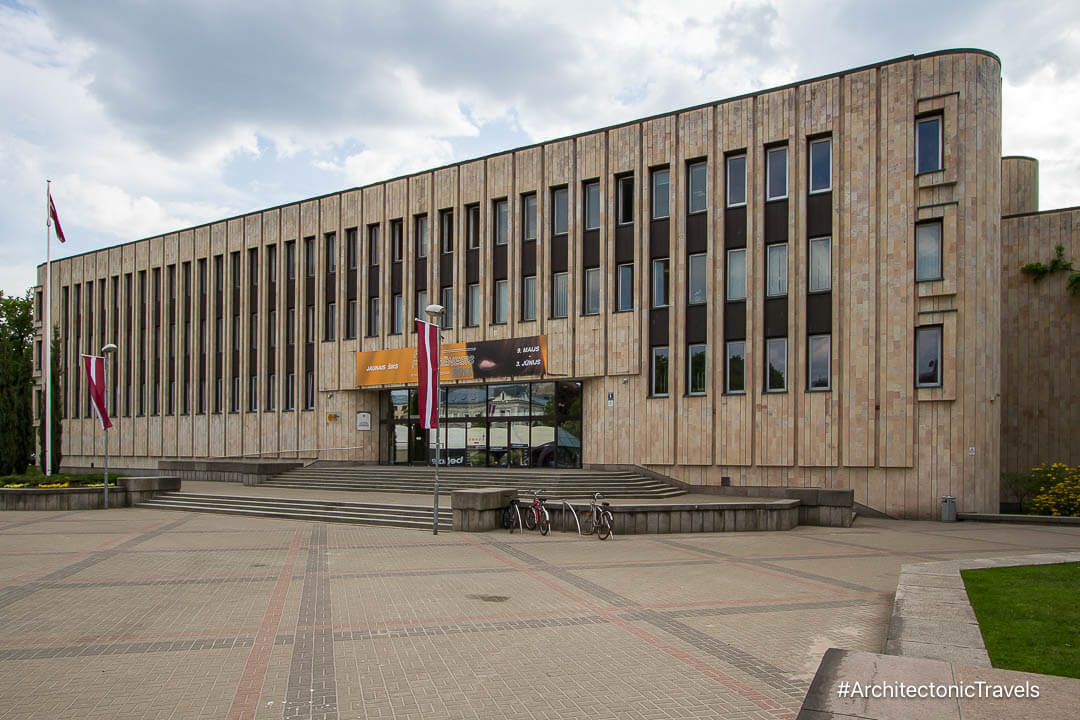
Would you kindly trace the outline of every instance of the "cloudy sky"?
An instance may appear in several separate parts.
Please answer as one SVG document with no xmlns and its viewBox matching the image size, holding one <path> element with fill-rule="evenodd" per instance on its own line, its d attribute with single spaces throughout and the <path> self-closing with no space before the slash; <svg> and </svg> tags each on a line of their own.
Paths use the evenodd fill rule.
<svg viewBox="0 0 1080 720">
<path fill-rule="evenodd" d="M 0 0 L 0 290 L 18 294 L 34 283 L 34 267 L 44 260 L 44 190 L 47 177 L 69 241 L 53 253 L 74 254 L 513 147 L 904 55 L 956 47 L 986 48 L 1002 57 L 1004 81 L 1004 152 L 1040 158 L 1042 209 L 1080 204 L 1080 3 L 928 0 L 882 3 L 847 0 L 813 3 L 804 0 L 668 2 L 656 0 L 518 2 L 309 0 L 303 2 L 206 0 Z"/>
</svg>

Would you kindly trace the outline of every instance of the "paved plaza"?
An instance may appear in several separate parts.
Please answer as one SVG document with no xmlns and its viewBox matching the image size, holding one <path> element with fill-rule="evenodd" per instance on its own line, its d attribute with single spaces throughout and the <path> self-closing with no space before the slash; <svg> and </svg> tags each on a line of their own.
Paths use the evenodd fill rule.
<svg viewBox="0 0 1080 720">
<path fill-rule="evenodd" d="M 628 536 L 605 542 L 557 532 L 548 537 L 424 531 L 137 509 L 0 514 L 0 719 L 58 718 L 793 718 L 827 647 L 881 652 L 901 563 L 1080 549 L 1080 528 L 858 519 L 852 529 L 803 527 L 788 532 Z"/>
</svg>

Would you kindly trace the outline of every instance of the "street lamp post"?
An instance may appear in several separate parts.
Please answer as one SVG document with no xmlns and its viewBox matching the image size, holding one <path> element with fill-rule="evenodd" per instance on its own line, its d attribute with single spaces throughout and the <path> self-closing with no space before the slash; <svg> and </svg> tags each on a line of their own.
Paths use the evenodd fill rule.
<svg viewBox="0 0 1080 720">
<path fill-rule="evenodd" d="M 435 442 L 434 483 L 433 494 L 433 534 L 438 535 L 439 509 L 439 483 L 438 474 L 440 459 L 440 440 L 438 422 L 439 385 L 440 373 L 435 373 L 435 382 L 434 393 L 436 413 Z M 437 327 L 441 328 L 441 320 L 446 308 L 437 304 L 431 304 L 426 307 L 425 311 L 429 318 Z M 441 332 L 436 332 L 437 337 L 435 357 L 441 368 Z M 429 444 L 432 429 L 429 427 Z"/>
<path fill-rule="evenodd" d="M 109 395 L 108 390 L 108 360 L 110 355 L 117 350 L 117 345 L 110 343 L 102 347 L 103 363 L 103 386 L 105 390 L 104 395 L 105 400 L 104 404 L 107 413 Z M 104 503 L 105 509 L 109 509 L 108 442 L 108 427 L 103 430 L 104 436 Z"/>
</svg>

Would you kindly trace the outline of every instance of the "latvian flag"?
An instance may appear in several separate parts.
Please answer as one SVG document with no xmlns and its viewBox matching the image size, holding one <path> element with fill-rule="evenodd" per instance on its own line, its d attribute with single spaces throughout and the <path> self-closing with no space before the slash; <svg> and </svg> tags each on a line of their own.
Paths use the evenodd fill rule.
<svg viewBox="0 0 1080 720">
<path fill-rule="evenodd" d="M 54 225 L 57 238 L 58 238 L 62 244 L 66 239 L 64 234 L 50 193 L 48 196 L 49 206 L 49 213 Z"/>
<path fill-rule="evenodd" d="M 88 355 L 83 354 L 82 358 L 87 377 L 90 400 L 93 408 L 100 419 L 103 430 L 112 427 L 105 403 L 105 361 L 104 357 Z"/>
<path fill-rule="evenodd" d="M 417 350 L 418 384 L 418 399 L 421 427 L 425 429 L 438 428 L 438 408 L 440 361 L 439 356 L 439 327 L 435 324 L 416 319 L 416 328 L 419 338 Z"/>
</svg>

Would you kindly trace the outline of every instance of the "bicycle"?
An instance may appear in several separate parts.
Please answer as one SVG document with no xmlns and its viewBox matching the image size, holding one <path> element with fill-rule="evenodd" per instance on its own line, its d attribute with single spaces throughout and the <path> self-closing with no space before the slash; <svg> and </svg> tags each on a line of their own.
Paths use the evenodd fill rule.
<svg viewBox="0 0 1080 720">
<path fill-rule="evenodd" d="M 541 490 L 531 490 L 533 497 L 532 503 L 525 511 L 524 522 L 527 529 L 532 530 L 539 528 L 541 535 L 546 536 L 550 529 L 550 516 L 547 509 L 544 504 L 548 498 L 538 496 Z"/>
<path fill-rule="evenodd" d="M 504 509 L 503 518 L 503 527 L 508 528 L 511 535 L 516 527 L 521 529 L 521 516 L 519 504 L 519 499 L 515 497 L 511 499 L 509 505 Z"/>
<path fill-rule="evenodd" d="M 609 509 L 610 503 L 605 501 L 601 504 L 597 503 L 603 496 L 598 491 L 594 496 L 589 508 L 586 512 L 586 516 L 581 530 L 582 534 L 589 535 L 595 532 L 599 540 L 604 540 L 613 535 L 613 516 Z"/>
</svg>

